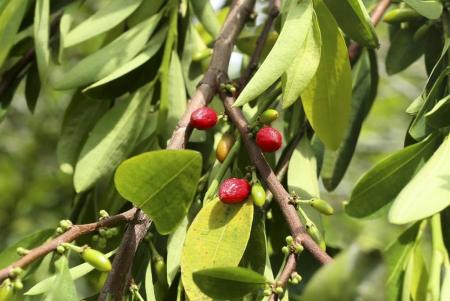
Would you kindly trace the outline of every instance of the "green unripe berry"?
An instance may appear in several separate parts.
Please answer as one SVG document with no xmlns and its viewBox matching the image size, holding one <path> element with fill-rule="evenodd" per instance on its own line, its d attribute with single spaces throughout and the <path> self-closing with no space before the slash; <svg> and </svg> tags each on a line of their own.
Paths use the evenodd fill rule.
<svg viewBox="0 0 450 301">
<path fill-rule="evenodd" d="M 252 186 L 251 191 L 251 195 L 256 206 L 260 207 L 264 206 L 264 205 L 266 201 L 266 193 L 264 188 L 258 183 L 253 185 Z"/>
<path fill-rule="evenodd" d="M 273 109 L 269 109 L 265 111 L 260 115 L 259 121 L 264 124 L 268 125 L 270 124 L 278 118 L 279 114 L 277 110 Z"/>
<path fill-rule="evenodd" d="M 397 24 L 397 23 L 413 21 L 419 20 L 423 18 L 418 12 L 413 9 L 409 8 L 398 8 L 392 10 L 385 14 L 384 18 L 383 16 L 383 21 L 392 24 Z"/>
<path fill-rule="evenodd" d="M 321 199 L 312 199 L 310 203 L 311 207 L 312 207 L 321 213 L 326 215 L 330 215 L 334 214 L 334 210 L 332 206 L 327 202 Z"/>
<path fill-rule="evenodd" d="M 81 254 L 82 258 L 88 263 L 100 271 L 107 272 L 111 270 L 112 268 L 111 262 L 109 260 L 103 253 L 97 250 L 90 248 L 86 248 Z"/>
</svg>

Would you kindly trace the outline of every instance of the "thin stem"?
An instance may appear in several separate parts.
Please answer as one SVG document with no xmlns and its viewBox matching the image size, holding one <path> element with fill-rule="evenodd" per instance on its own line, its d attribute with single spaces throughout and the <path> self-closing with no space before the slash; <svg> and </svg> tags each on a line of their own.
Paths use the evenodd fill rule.
<svg viewBox="0 0 450 301">
<path fill-rule="evenodd" d="M 277 278 L 277 284 L 284 289 L 285 289 L 290 278 L 292 274 L 292 273 L 296 271 L 298 254 L 290 253 L 288 256 L 286 263 L 283 268 L 281 273 L 280 274 Z M 277 294 L 273 294 L 269 297 L 268 301 L 276 301 L 278 300 L 278 296 Z"/>
</svg>

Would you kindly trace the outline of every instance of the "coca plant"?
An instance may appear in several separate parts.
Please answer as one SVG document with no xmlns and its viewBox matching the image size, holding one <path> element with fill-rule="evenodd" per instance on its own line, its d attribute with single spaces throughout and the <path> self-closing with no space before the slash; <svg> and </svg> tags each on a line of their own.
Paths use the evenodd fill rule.
<svg viewBox="0 0 450 301">
<path fill-rule="evenodd" d="M 24 93 L 30 113 L 52 93 L 71 100 L 60 119 L 62 125 L 55 154 L 61 171 L 73 180 L 74 200 L 64 205 L 72 210 L 70 220 L 63 219 L 57 226 L 30 234 L 0 252 L 0 300 L 180 300 L 414 300 L 439 301 L 450 300 L 449 226 L 450 222 L 450 64 L 450 33 L 449 2 L 445 0 L 364 1 L 360 0 L 227 0 L 216 12 L 208 0 L 135 0 L 87 1 L 13 0 L 0 3 L 0 120 L 8 119 L 8 114 Z M 319 181 L 327 191 L 334 191 L 344 177 L 357 145 L 359 134 L 377 96 L 379 64 L 384 64 L 388 75 L 400 73 L 423 56 L 427 81 L 405 111 L 411 119 L 400 148 L 374 165 L 355 183 L 345 203 L 322 198 Z M 386 62 L 378 62 L 380 44 L 375 28 L 385 14 L 388 34 Z M 232 52 L 244 59 L 229 62 Z"/>
</svg>

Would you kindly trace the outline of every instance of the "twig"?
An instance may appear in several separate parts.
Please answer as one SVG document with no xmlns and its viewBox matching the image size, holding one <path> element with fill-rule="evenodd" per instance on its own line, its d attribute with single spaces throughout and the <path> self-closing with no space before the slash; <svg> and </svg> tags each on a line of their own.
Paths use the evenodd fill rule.
<svg viewBox="0 0 450 301">
<path fill-rule="evenodd" d="M 55 250 L 60 244 L 73 241 L 79 237 L 96 231 L 102 228 L 107 228 L 115 226 L 119 224 L 128 222 L 133 220 L 138 210 L 139 209 L 133 208 L 127 211 L 101 220 L 97 222 L 87 224 L 73 225 L 69 230 L 53 239 L 33 249 L 29 250 L 29 253 L 7 267 L 0 270 L 0 283 L 8 277 L 12 269 L 17 267 L 24 268 L 41 257 Z"/>
<path fill-rule="evenodd" d="M 285 264 L 283 269 L 277 280 L 277 285 L 278 285 L 284 289 L 285 289 L 288 282 L 290 278 L 292 273 L 296 270 L 298 254 L 291 253 L 288 257 Z M 277 294 L 273 294 L 269 297 L 268 301 L 276 301 L 278 300 L 278 296 Z"/>
<path fill-rule="evenodd" d="M 378 24 L 381 20 L 382 17 L 389 7 L 391 3 L 391 0 L 380 0 L 376 7 L 374 9 L 371 14 L 371 20 L 374 26 L 378 25 Z M 362 47 L 359 43 L 353 42 L 349 45 L 348 51 L 350 60 L 352 63 L 356 61 L 361 53 L 362 49 Z"/>
<path fill-rule="evenodd" d="M 235 100 L 234 97 L 221 93 L 221 97 L 223 101 L 226 113 L 239 131 L 250 158 L 253 164 L 266 184 L 267 188 L 271 191 L 281 210 L 293 236 L 297 242 L 303 245 L 320 263 L 325 264 L 331 262 L 332 258 L 321 249 L 307 233 L 300 220 L 294 207 L 289 204 L 290 195 L 278 180 L 274 172 L 268 164 L 263 154 L 253 140 L 249 135 L 249 131 L 248 124 L 240 109 L 236 108 L 232 106 Z"/>
<path fill-rule="evenodd" d="M 221 83 L 227 80 L 227 72 L 230 59 L 234 44 L 236 39 L 243 27 L 246 19 L 251 12 L 253 8 L 255 0 L 234 0 L 232 6 L 219 36 L 215 42 L 211 62 L 207 70 L 194 95 L 188 103 L 186 111 L 180 119 L 167 146 L 167 149 L 184 149 L 190 136 L 192 129 L 189 125 L 190 117 L 193 111 L 208 104 L 219 89 Z M 136 250 L 131 251 L 116 255 L 113 262 L 113 269 L 109 275 L 107 280 L 98 299 L 100 301 L 106 300 L 106 296 L 112 297 L 112 300 L 122 300 L 128 280 L 129 272 L 134 256 Z M 135 242 L 137 246 L 146 234 L 132 229 L 138 225 L 129 224 L 129 227 L 122 240 L 120 249 L 125 248 L 131 243 L 129 241 Z M 147 221 L 148 217 L 143 214 L 143 222 Z M 126 264 L 121 263 L 125 260 Z M 122 271 L 128 271 L 124 274 Z"/>
</svg>

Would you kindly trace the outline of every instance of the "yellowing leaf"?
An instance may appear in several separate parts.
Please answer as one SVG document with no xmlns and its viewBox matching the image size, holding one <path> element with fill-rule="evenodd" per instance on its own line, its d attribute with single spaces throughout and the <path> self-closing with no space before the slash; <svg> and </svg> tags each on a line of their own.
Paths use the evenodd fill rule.
<svg viewBox="0 0 450 301">
<path fill-rule="evenodd" d="M 193 272 L 208 268 L 227 266 L 232 267 L 238 265 L 245 251 L 251 230 L 253 215 L 253 204 L 247 201 L 241 204 L 224 204 L 217 199 L 208 203 L 198 214 L 191 225 L 188 231 L 184 247 L 181 261 L 182 279 L 185 290 L 190 300 L 203 301 L 211 299 L 202 293 L 193 281 Z"/>
</svg>

